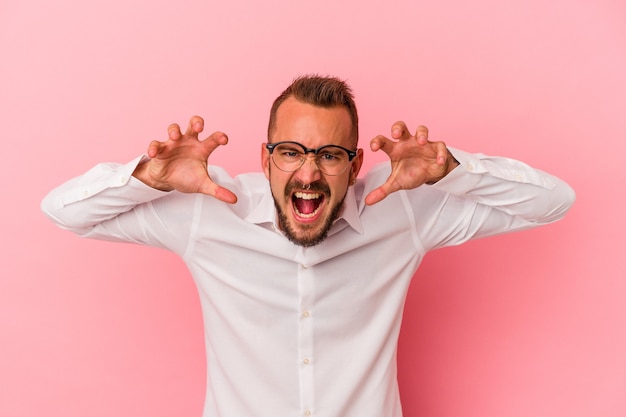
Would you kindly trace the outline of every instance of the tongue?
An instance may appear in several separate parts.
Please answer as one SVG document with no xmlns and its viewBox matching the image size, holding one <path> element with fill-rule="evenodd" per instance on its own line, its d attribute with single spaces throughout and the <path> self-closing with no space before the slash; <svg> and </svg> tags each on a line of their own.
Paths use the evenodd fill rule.
<svg viewBox="0 0 626 417">
<path fill-rule="evenodd" d="M 298 211 L 299 212 L 303 214 L 309 214 L 315 211 L 315 209 L 319 206 L 319 202 L 318 199 L 307 200 L 298 198 L 295 199 L 295 204 Z"/>
</svg>

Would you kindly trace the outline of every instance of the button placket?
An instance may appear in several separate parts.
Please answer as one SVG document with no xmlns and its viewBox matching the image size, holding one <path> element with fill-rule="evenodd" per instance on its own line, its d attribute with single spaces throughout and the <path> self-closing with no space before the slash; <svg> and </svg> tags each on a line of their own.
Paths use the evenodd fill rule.
<svg viewBox="0 0 626 417">
<path fill-rule="evenodd" d="M 313 360 L 314 356 L 313 347 L 313 318 L 311 312 L 313 306 L 314 290 L 314 268 L 305 263 L 301 263 L 298 268 L 299 313 L 298 327 L 299 359 L 300 363 L 299 370 L 299 375 L 301 399 L 301 405 L 305 415 L 310 415 L 314 399 L 314 368 Z"/>
</svg>

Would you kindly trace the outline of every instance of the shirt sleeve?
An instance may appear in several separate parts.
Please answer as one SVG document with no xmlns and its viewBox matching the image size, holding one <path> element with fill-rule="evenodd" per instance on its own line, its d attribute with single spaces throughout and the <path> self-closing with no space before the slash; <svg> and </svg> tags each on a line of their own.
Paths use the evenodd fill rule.
<svg viewBox="0 0 626 417">
<path fill-rule="evenodd" d="M 150 245 L 175 250 L 177 245 L 181 246 L 178 250 L 183 250 L 180 230 L 172 230 L 163 217 L 176 213 L 158 212 L 153 203 L 160 200 L 175 198 L 190 198 L 174 192 L 169 193 L 151 188 L 131 175 L 136 167 L 147 156 L 141 156 L 126 164 L 104 163 L 97 165 L 84 174 L 68 181 L 50 192 L 42 201 L 41 206 L 42 212 L 59 227 L 73 232 L 79 236 L 104 240 L 121 241 Z M 177 227 L 184 229 L 191 220 L 185 221 L 182 215 Z"/>
<path fill-rule="evenodd" d="M 417 188 L 422 192 L 408 193 L 421 240 L 427 249 L 459 244 L 471 239 L 527 229 L 562 219 L 575 200 L 575 193 L 570 186 L 558 178 L 519 161 L 508 158 L 487 156 L 482 154 L 472 154 L 456 149 L 450 148 L 451 153 L 461 164 L 436 184 Z"/>
</svg>

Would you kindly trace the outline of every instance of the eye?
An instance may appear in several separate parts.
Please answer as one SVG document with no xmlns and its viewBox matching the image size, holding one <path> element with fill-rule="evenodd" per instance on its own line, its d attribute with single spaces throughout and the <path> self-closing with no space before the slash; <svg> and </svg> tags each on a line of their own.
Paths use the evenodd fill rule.
<svg viewBox="0 0 626 417">
<path fill-rule="evenodd" d="M 330 161 L 331 161 L 337 158 L 335 155 L 328 153 L 325 152 L 320 154 L 319 157 L 321 160 Z"/>
<path fill-rule="evenodd" d="M 302 156 L 302 151 L 298 149 L 291 146 L 282 145 L 275 148 L 275 153 L 281 158 L 287 160 L 293 159 L 298 161 Z"/>
<path fill-rule="evenodd" d="M 318 160 L 321 162 L 330 163 L 334 163 L 342 161 L 345 157 L 345 153 L 343 150 L 330 148 L 331 149 L 324 149 L 318 153 Z"/>
</svg>

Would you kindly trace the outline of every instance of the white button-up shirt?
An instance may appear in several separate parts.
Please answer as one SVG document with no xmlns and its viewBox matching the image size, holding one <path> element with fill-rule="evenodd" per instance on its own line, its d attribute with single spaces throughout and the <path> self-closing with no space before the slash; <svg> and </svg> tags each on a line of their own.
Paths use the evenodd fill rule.
<svg viewBox="0 0 626 417">
<path fill-rule="evenodd" d="M 427 250 L 461 243 L 473 238 L 524 229 L 560 219 L 574 201 L 574 193 L 565 182 L 516 161 L 451 150 L 461 165 L 435 185 L 394 193 L 374 206 L 365 206 L 364 197 L 383 182 L 389 174 L 388 163 L 375 168 L 348 190 L 343 211 L 324 242 L 311 248 L 298 247 L 285 238 L 277 227 L 275 208 L 266 178 L 260 172 L 231 178 L 223 170 L 211 168 L 212 178 L 238 195 L 238 203 L 232 206 L 201 194 L 164 193 L 148 187 L 131 176 L 140 158 L 126 165 L 102 164 L 51 192 L 42 203 L 43 211 L 60 226 L 85 237 L 132 242 L 166 248 L 180 255 L 191 272 L 199 291 L 205 326 L 208 381 L 204 417 L 398 417 L 402 415 L 396 376 L 396 348 L 407 287 Z"/>
</svg>

